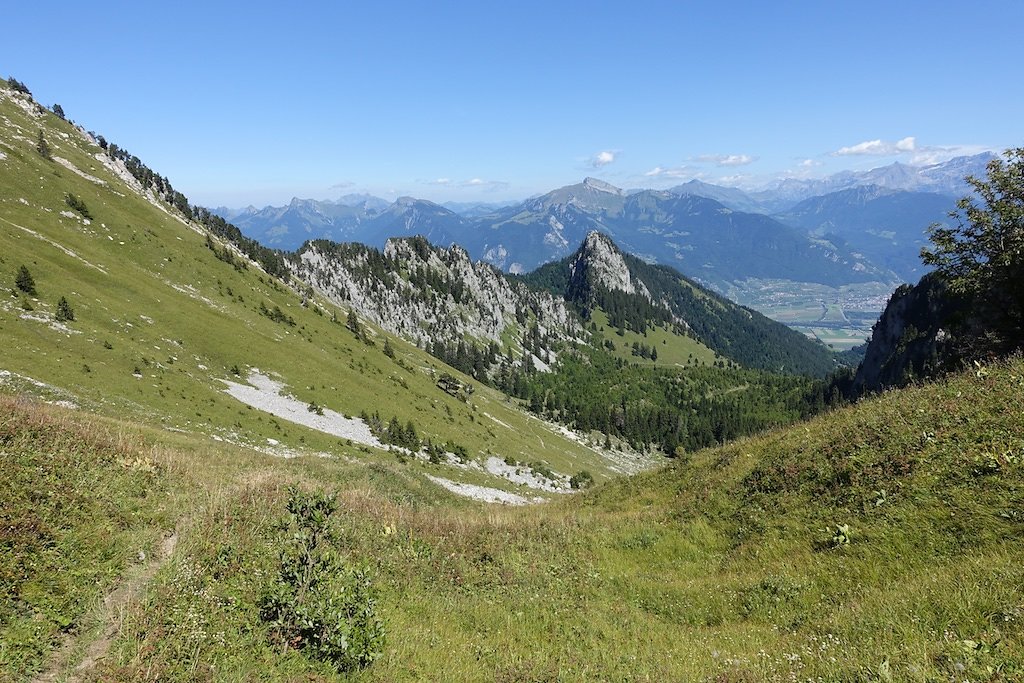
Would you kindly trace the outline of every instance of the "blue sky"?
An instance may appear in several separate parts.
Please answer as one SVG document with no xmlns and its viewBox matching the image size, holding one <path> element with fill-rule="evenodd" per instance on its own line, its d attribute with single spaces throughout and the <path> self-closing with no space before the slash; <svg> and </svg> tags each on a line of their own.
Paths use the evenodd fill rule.
<svg viewBox="0 0 1024 683">
<path fill-rule="evenodd" d="M 751 187 L 785 175 L 822 175 L 846 168 L 869 168 L 897 161 L 915 163 L 1024 144 L 1024 63 L 1019 48 L 1024 2 L 892 2 L 821 0 L 810 2 L 602 2 L 426 3 L 364 2 L 228 3 L 204 2 L 11 3 L 5 9 L 0 74 L 24 81 L 43 104 L 60 103 L 69 117 L 126 148 L 200 204 L 233 206 L 279 204 L 294 196 L 324 199 L 361 191 L 389 198 L 405 194 L 441 201 L 495 201 L 529 196 L 591 175 L 623 187 L 670 187 L 692 178 Z"/>
</svg>

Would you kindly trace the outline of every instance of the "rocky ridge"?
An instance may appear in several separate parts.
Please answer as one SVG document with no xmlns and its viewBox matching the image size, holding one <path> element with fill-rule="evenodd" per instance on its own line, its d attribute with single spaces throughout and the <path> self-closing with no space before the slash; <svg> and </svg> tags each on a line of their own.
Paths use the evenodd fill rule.
<svg viewBox="0 0 1024 683">
<path fill-rule="evenodd" d="M 421 346 L 439 342 L 470 339 L 485 343 L 509 343 L 531 324 L 536 324 L 542 337 L 566 341 L 581 339 L 585 334 L 579 318 L 563 299 L 512 280 L 490 265 L 472 261 L 466 251 L 458 246 L 442 248 L 432 246 L 422 237 L 388 239 L 383 251 L 355 244 L 338 244 L 322 241 L 308 243 L 290 262 L 294 274 L 336 303 L 349 306 L 361 316 L 388 331 Z"/>
<path fill-rule="evenodd" d="M 621 253 L 608 237 L 596 231 L 587 234 L 583 244 L 570 263 L 570 282 L 585 278 L 591 283 L 598 283 L 609 291 L 621 291 L 628 294 L 637 294 L 651 300 L 651 295 L 644 283 L 633 276 Z"/>
</svg>

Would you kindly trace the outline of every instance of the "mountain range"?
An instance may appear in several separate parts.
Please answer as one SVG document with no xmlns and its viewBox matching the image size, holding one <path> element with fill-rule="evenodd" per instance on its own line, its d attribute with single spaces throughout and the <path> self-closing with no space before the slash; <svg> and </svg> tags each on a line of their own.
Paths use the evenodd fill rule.
<svg viewBox="0 0 1024 683">
<path fill-rule="evenodd" d="M 620 250 L 607 235 L 591 231 L 571 255 L 517 279 L 484 262 L 474 262 L 462 246 L 436 247 L 422 237 L 388 239 L 383 250 L 354 243 L 310 242 L 287 258 L 294 275 L 336 304 L 349 307 L 374 324 L 426 348 L 455 341 L 467 341 L 482 346 L 497 345 L 500 351 L 523 359 L 529 346 L 533 365 L 546 366 L 567 343 L 588 344 L 592 336 L 585 326 L 595 308 L 608 318 L 609 325 L 645 337 L 650 329 L 663 326 L 676 336 L 688 338 L 717 357 L 751 368 L 823 376 L 837 367 L 835 357 L 826 347 L 779 323 L 729 301 L 666 266 L 653 266 Z M 538 342 L 530 346 L 518 341 L 529 327 L 536 327 Z M 479 372 L 489 372 L 494 357 Z"/>
<path fill-rule="evenodd" d="M 294 199 L 288 206 L 234 211 L 222 208 L 216 211 L 251 237 L 271 247 L 295 251 L 307 240 L 324 238 L 340 242 L 358 242 L 382 248 L 389 237 L 422 235 L 438 245 L 460 244 L 475 259 L 481 259 L 511 273 L 522 273 L 569 255 L 590 230 L 609 234 L 622 248 L 646 260 L 673 266 L 688 276 L 721 291 L 750 279 L 776 279 L 836 286 L 869 281 L 892 283 L 920 276 L 917 255 L 928 225 L 944 220 L 956 197 L 968 191 L 962 176 L 982 173 L 992 154 L 986 153 L 923 167 L 894 164 L 864 172 L 844 172 L 819 180 L 788 179 L 769 189 L 751 192 L 694 181 L 666 190 L 625 190 L 593 178 L 506 206 L 486 205 L 445 206 L 406 196 L 391 202 L 361 195 L 326 201 Z"/>
</svg>

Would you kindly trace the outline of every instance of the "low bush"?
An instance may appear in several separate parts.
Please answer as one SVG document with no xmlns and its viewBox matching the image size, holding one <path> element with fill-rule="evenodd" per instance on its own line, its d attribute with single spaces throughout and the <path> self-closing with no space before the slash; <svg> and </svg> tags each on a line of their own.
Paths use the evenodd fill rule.
<svg viewBox="0 0 1024 683">
<path fill-rule="evenodd" d="M 277 578 L 265 592 L 261 603 L 261 616 L 270 626 L 275 641 L 301 650 L 314 658 L 333 663 L 341 672 L 365 668 L 378 657 L 384 644 L 384 628 L 377 615 L 375 591 L 366 570 L 348 566 L 336 552 L 336 537 L 330 520 L 338 505 L 334 496 L 316 492 L 307 494 L 292 487 L 288 504 L 289 518 L 283 526 L 283 537 Z"/>
</svg>

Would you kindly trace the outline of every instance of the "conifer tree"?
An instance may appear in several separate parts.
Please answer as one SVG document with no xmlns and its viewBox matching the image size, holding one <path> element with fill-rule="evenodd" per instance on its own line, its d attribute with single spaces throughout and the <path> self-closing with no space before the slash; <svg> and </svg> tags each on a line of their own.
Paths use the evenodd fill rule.
<svg viewBox="0 0 1024 683">
<path fill-rule="evenodd" d="M 65 297 L 62 295 L 57 304 L 55 318 L 58 322 L 75 321 L 75 316 L 74 311 Z"/>
<path fill-rule="evenodd" d="M 18 290 L 30 295 L 35 295 L 36 291 L 34 279 L 29 270 L 25 265 L 21 265 L 18 270 L 15 281 L 15 284 Z"/>
<path fill-rule="evenodd" d="M 49 146 L 43 134 L 41 128 L 38 132 L 37 144 L 36 148 L 38 153 L 46 160 L 52 160 L 52 154 Z"/>
</svg>

